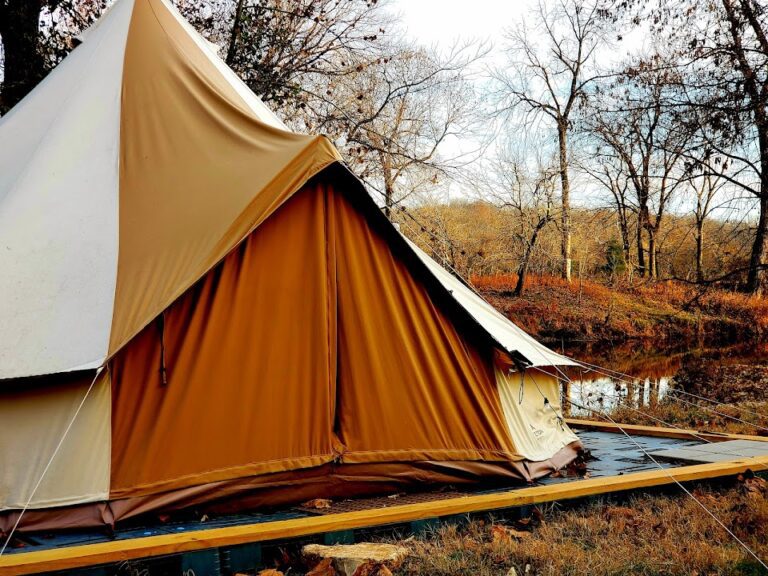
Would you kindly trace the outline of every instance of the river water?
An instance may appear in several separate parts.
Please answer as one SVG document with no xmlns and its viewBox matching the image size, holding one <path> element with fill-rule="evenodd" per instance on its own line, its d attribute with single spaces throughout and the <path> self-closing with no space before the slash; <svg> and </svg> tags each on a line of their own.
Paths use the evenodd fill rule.
<svg viewBox="0 0 768 576">
<path fill-rule="evenodd" d="M 660 350 L 634 343 L 608 349 L 596 349 L 579 345 L 564 346 L 560 351 L 575 359 L 601 367 L 593 370 L 569 370 L 570 384 L 563 384 L 563 392 L 571 401 L 564 403 L 564 410 L 574 417 L 595 415 L 595 411 L 610 411 L 621 404 L 641 409 L 663 399 L 674 382 L 673 378 L 684 363 L 714 360 L 724 364 L 768 363 L 768 343 L 757 343 L 746 345 L 710 347 L 695 347 L 678 350 Z M 624 375 L 613 374 L 612 370 Z"/>
</svg>

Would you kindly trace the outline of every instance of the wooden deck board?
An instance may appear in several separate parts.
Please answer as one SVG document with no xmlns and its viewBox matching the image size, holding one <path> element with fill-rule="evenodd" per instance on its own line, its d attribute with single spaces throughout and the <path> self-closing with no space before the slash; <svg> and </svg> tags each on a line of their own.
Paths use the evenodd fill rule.
<svg viewBox="0 0 768 576">
<path fill-rule="evenodd" d="M 736 475 L 749 469 L 757 471 L 768 469 L 768 455 L 752 458 L 739 457 L 725 462 L 649 470 L 614 476 L 604 476 L 558 484 L 551 484 L 423 502 L 325 515 L 190 531 L 130 539 L 10 554 L 0 558 L 0 574 L 11 576 L 84 567 L 247 543 L 281 540 L 330 532 L 395 524 L 457 514 L 487 511 L 559 500 L 571 499 L 669 484 L 679 481 L 705 480 Z M 703 438 L 711 441 L 744 440 L 768 442 L 768 437 L 714 433 L 680 429 L 606 423 L 568 418 L 568 424 L 576 428 L 620 434 L 622 429 L 631 435 L 692 440 Z"/>
<path fill-rule="evenodd" d="M 16 554 L 0 557 L 0 574 L 11 576 L 74 568 L 246 543 L 280 540 L 328 532 L 394 524 L 436 517 L 514 507 L 523 505 L 578 498 L 611 492 L 616 492 L 680 482 L 710 479 L 735 475 L 750 470 L 768 469 L 768 456 L 747 459 L 743 458 L 724 462 L 641 472 L 619 476 L 580 480 L 569 483 L 522 488 L 499 493 L 475 495 L 430 502 L 387 507 L 383 509 L 368 510 L 258 524 L 235 526 L 164 535 Z"/>
<path fill-rule="evenodd" d="M 656 427 L 640 425 L 618 424 L 571 418 L 566 418 L 567 425 L 577 428 L 585 428 L 616 433 L 621 433 L 622 429 L 631 435 L 637 434 L 647 436 L 686 439 L 704 439 L 715 442 L 733 439 L 738 439 L 768 442 L 768 437 L 764 436 L 699 431 L 691 429 L 684 429 L 664 427 Z"/>
</svg>

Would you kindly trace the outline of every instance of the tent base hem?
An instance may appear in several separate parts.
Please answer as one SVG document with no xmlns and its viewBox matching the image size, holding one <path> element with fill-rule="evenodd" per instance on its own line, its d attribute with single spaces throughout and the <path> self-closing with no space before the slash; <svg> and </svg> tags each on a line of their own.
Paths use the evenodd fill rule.
<svg viewBox="0 0 768 576">
<path fill-rule="evenodd" d="M 27 510 L 17 528 L 18 532 L 30 532 L 82 528 L 110 527 L 127 520 L 181 511 L 194 506 L 198 514 L 228 514 L 242 511 L 293 505 L 316 498 L 347 498 L 379 495 L 401 491 L 416 491 L 444 485 L 494 485 L 533 481 L 565 466 L 577 456 L 582 447 L 580 442 L 573 442 L 560 450 L 549 459 L 541 462 L 520 461 L 514 462 L 436 461 L 360 464 L 327 464 L 316 468 L 222 481 L 151 495 L 40 510 Z M 19 516 L 19 510 L 0 511 L 0 535 L 7 535 Z"/>
</svg>

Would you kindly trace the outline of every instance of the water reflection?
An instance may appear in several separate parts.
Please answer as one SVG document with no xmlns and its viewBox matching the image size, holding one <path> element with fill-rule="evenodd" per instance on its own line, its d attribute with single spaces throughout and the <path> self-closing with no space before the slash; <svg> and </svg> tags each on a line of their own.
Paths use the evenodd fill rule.
<svg viewBox="0 0 768 576">
<path fill-rule="evenodd" d="M 594 410 L 611 412 L 620 405 L 627 406 L 640 409 L 647 406 L 653 406 L 667 394 L 672 376 L 649 377 L 633 382 L 629 382 L 600 375 L 585 376 L 579 379 L 572 379 L 570 384 L 563 384 L 563 394 L 571 401 L 565 404 L 570 406 L 570 416 L 579 417 L 592 415 Z"/>
<path fill-rule="evenodd" d="M 600 349 L 589 346 L 574 346 L 561 350 L 567 355 L 578 360 L 623 374 L 628 376 L 611 376 L 596 370 L 570 369 L 567 374 L 571 382 L 562 384 L 563 398 L 568 398 L 571 402 L 563 402 L 565 414 L 575 417 L 594 415 L 593 410 L 610 412 L 620 405 L 638 409 L 651 406 L 663 399 L 674 384 L 673 378 L 684 363 L 715 360 L 722 364 L 737 363 L 764 363 L 768 361 L 768 343 L 763 342 L 726 347 L 669 349 L 661 351 L 650 346 L 636 343 L 627 343 L 622 347 Z"/>
</svg>

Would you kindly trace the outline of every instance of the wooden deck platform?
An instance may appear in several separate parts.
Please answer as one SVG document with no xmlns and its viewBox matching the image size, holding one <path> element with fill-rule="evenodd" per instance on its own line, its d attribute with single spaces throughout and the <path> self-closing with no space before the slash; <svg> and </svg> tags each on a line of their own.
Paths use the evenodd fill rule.
<svg viewBox="0 0 768 576">
<path fill-rule="evenodd" d="M 450 516 L 514 508 L 534 504 L 645 488 L 680 482 L 697 481 L 733 476 L 748 470 L 758 472 L 768 470 L 768 456 L 740 457 L 709 464 L 687 465 L 664 463 L 662 470 L 648 458 L 615 425 L 573 420 L 569 424 L 577 429 L 585 444 L 598 459 L 588 464 L 589 478 L 560 477 L 547 479 L 534 486 L 498 489 L 468 493 L 441 493 L 438 498 L 407 499 L 368 499 L 339 503 L 338 507 L 312 513 L 299 509 L 273 516 L 253 515 L 231 525 L 218 525 L 214 522 L 205 527 L 173 531 L 173 527 L 156 530 L 139 530 L 110 541 L 85 543 L 73 540 L 54 547 L 39 549 L 34 546 L 10 551 L 0 558 L 0 574 L 9 576 L 67 570 L 102 565 L 113 565 L 124 561 L 200 551 L 214 551 L 214 565 L 220 553 L 228 558 L 238 551 L 247 553 L 248 545 L 383 526 L 410 523 Z M 690 431 L 640 426 L 621 426 L 647 450 L 675 449 L 701 443 Z M 715 442 L 737 439 L 768 441 L 767 437 L 694 433 Z"/>
</svg>

